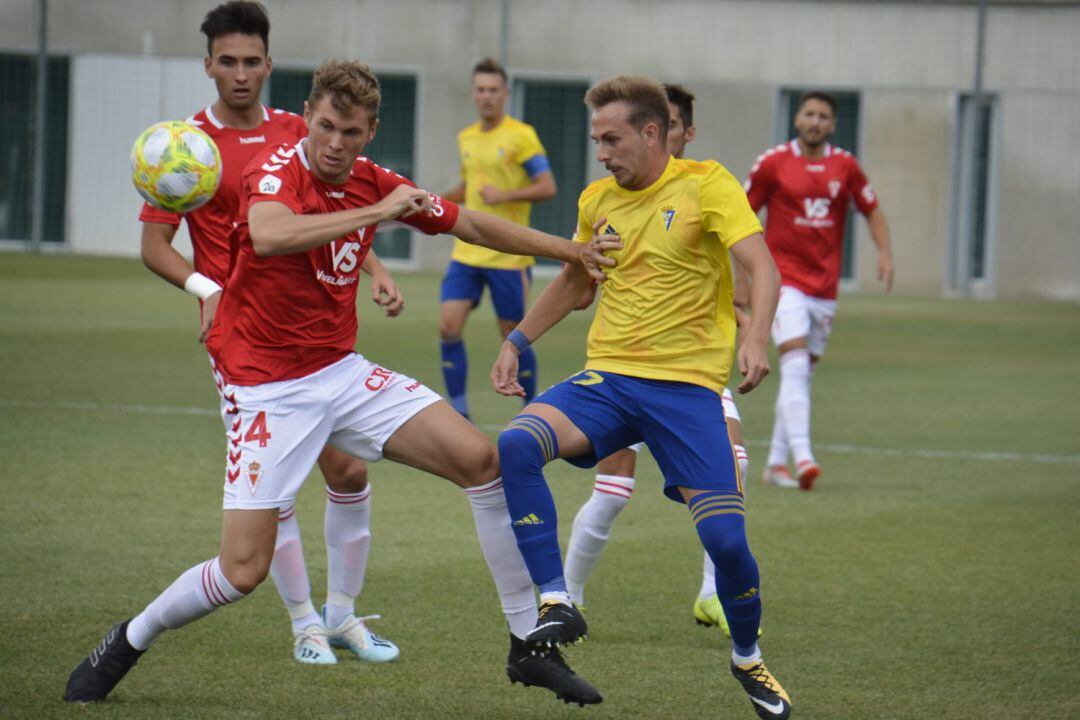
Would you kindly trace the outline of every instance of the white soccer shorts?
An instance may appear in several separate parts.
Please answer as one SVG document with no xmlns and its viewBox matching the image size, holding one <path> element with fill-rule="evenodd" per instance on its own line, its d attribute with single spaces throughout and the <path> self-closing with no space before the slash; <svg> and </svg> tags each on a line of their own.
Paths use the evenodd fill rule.
<svg viewBox="0 0 1080 720">
<path fill-rule="evenodd" d="M 798 338 L 807 337 L 807 345 L 811 354 L 820 358 L 824 353 L 831 330 L 836 310 L 836 301 L 809 296 L 792 286 L 782 286 L 771 333 L 773 341 L 778 347 L 784 343 Z"/>
<path fill-rule="evenodd" d="M 302 378 L 253 386 L 238 386 L 225 383 L 218 372 L 214 373 L 221 395 L 221 412 L 227 436 L 227 459 L 223 509 L 257 509 L 289 507 L 326 444 L 366 461 L 380 461 L 385 442 L 411 417 L 442 398 L 418 381 L 374 364 L 357 354 L 352 354 L 329 366 Z"/>
</svg>

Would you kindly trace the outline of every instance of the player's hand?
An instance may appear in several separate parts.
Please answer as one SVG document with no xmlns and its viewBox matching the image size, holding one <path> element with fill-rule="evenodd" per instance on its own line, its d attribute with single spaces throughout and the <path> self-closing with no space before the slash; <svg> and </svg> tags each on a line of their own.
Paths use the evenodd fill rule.
<svg viewBox="0 0 1080 720">
<path fill-rule="evenodd" d="M 505 202 L 505 196 L 503 191 L 489 184 L 482 186 L 480 194 L 485 204 L 493 205 Z"/>
<path fill-rule="evenodd" d="M 429 193 L 423 190 L 406 185 L 399 185 L 388 195 L 381 199 L 377 205 L 382 212 L 384 221 L 404 217 L 408 217 L 417 213 L 430 211 L 434 207 L 434 203 Z"/>
<path fill-rule="evenodd" d="M 616 234 L 601 234 L 601 230 L 607 222 L 606 217 L 600 219 L 592 225 L 593 235 L 588 243 L 580 244 L 579 255 L 579 262 L 593 279 L 602 283 L 607 277 L 603 267 L 614 267 L 618 264 L 614 258 L 606 257 L 605 252 L 622 249 L 623 245 L 620 237 Z"/>
<path fill-rule="evenodd" d="M 756 342 L 748 338 L 740 345 L 738 352 L 739 371 L 745 378 L 737 387 L 737 393 L 746 394 L 755 388 L 770 372 L 770 368 L 766 346 L 764 342 Z"/>
<path fill-rule="evenodd" d="M 198 337 L 198 342 L 204 345 L 211 329 L 218 304 L 221 298 L 222 293 L 219 291 L 207 298 L 202 304 L 201 313 L 200 329 Z"/>
<path fill-rule="evenodd" d="M 372 300 L 380 307 L 384 309 L 387 317 L 394 318 L 401 314 L 404 308 L 404 300 L 402 292 L 388 273 L 379 273 L 371 277 L 371 286 Z"/>
<path fill-rule="evenodd" d="M 507 396 L 525 397 L 525 391 L 518 381 L 518 371 L 519 367 L 518 350 L 511 342 L 505 341 L 493 366 L 490 376 L 495 390 L 500 394 Z"/>
<path fill-rule="evenodd" d="M 878 278 L 883 284 L 885 293 L 889 293 L 892 288 L 894 276 L 894 269 L 891 254 L 885 253 L 880 253 L 878 257 L 878 266 L 877 270 Z"/>
</svg>

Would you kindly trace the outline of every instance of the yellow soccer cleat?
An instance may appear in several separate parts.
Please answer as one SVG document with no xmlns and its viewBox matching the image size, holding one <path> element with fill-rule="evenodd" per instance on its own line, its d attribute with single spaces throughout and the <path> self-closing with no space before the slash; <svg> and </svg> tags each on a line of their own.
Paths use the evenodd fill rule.
<svg viewBox="0 0 1080 720">
<path fill-rule="evenodd" d="M 732 636 L 722 607 L 717 594 L 714 593 L 706 598 L 699 597 L 694 601 L 693 612 L 695 620 L 699 625 L 710 627 L 718 626 L 728 639 Z"/>
<path fill-rule="evenodd" d="M 749 697 L 759 718 L 778 720 L 786 720 L 791 715 L 791 703 L 790 698 L 784 689 L 766 667 L 761 659 L 742 665 L 731 664 L 731 671 Z"/>
</svg>

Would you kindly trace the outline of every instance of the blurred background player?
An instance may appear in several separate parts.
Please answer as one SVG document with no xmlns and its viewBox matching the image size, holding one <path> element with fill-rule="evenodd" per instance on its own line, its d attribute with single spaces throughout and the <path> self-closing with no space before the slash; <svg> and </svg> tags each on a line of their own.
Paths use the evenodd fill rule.
<svg viewBox="0 0 1080 720">
<path fill-rule="evenodd" d="M 576 515 L 567 547 L 565 565 L 567 590 L 575 604 L 583 607 L 585 586 L 606 546 L 615 520 L 629 501 L 635 485 L 636 455 L 644 445 L 640 443 L 616 452 L 598 462 L 593 493 Z M 666 145 L 669 154 L 678 159 L 683 158 L 686 146 L 696 135 L 693 114 L 694 95 L 679 84 L 664 84 L 670 115 Z M 710 626 L 717 625 L 730 637 L 730 633 L 716 590 L 715 567 L 707 551 L 704 555 L 701 590 L 693 605 L 693 615 L 699 624 Z M 722 397 L 727 429 L 739 466 L 740 476 L 746 478 L 749 455 L 742 443 L 741 420 L 729 389 L 724 388 Z M 595 294 L 596 286 L 591 284 L 586 300 L 590 305 Z"/>
<path fill-rule="evenodd" d="M 754 163 L 745 186 L 754 212 L 767 207 L 765 238 L 782 277 L 782 289 L 771 336 L 780 354 L 780 380 L 775 410 L 775 420 L 764 479 L 767 483 L 810 490 L 821 471 L 812 453 L 810 438 L 810 391 L 815 365 L 824 352 L 834 319 L 842 262 L 843 240 L 849 202 L 853 201 L 860 212 L 866 216 L 873 241 L 878 249 L 877 275 L 887 293 L 891 290 L 894 273 L 889 229 L 877 197 L 854 156 L 828 142 L 836 126 L 836 99 L 827 93 L 814 91 L 801 96 L 794 122 L 796 137 L 763 153 Z M 795 461 L 796 479 L 788 471 L 789 452 Z"/>
<path fill-rule="evenodd" d="M 246 168 L 241 178 L 244 200 L 235 233 L 236 257 L 207 346 L 214 359 L 226 435 L 237 456 L 228 460 L 219 555 L 189 568 L 133 619 L 118 623 L 70 675 L 65 697 L 72 702 L 102 701 L 164 631 L 180 628 L 249 595 L 269 573 L 281 507 L 289 507 L 326 443 L 373 462 L 385 458 L 446 478 L 461 488 L 472 509 L 478 539 L 499 593 L 512 638 L 506 670 L 511 680 L 546 687 L 568 702 L 599 703 L 602 696 L 567 667 L 558 653 L 529 654 L 524 638 L 537 619 L 536 597 L 512 533 L 494 444 L 423 383 L 380 366 L 355 352 L 358 324 L 356 303 L 359 269 L 380 223 L 396 219 L 426 234 L 452 232 L 460 238 L 514 252 L 581 264 L 588 275 L 604 276 L 596 266 L 614 264 L 601 253 L 620 244 L 599 239 L 584 246 L 444 201 L 360 155 L 376 134 L 381 98 L 381 85 L 365 64 L 327 60 L 316 70 L 305 110 L 306 138 L 264 149 Z"/>
<path fill-rule="evenodd" d="M 750 273 L 753 314 L 737 352 L 740 371 L 746 376 L 738 391 L 750 392 L 768 373 L 767 345 L 780 279 L 761 235 L 762 229 L 736 179 L 718 163 L 676 159 L 667 152 L 666 139 L 670 115 L 664 87 L 642 76 L 619 76 L 597 83 L 586 94 L 597 158 L 612 175 L 589 185 L 580 195 L 577 237 L 580 241 L 614 235 L 624 239 L 625 247 L 610 254 L 619 262 L 609 274 L 589 334 L 585 370 L 547 390 L 506 425 L 499 437 L 499 453 L 507 502 L 517 543 L 541 596 L 540 616 L 527 641 L 539 649 L 577 641 L 587 633 L 587 623 L 568 594 L 559 547 L 556 506 L 543 474 L 544 465 L 558 457 L 585 468 L 617 450 L 644 440 L 665 478 L 664 495 L 688 507 L 699 538 L 717 566 L 717 587 L 732 634 L 731 670 L 761 717 L 782 719 L 790 716 L 790 698 L 764 665 L 757 640 L 762 607 L 758 566 L 747 542 L 744 493 L 733 450 L 726 433 L 721 395 L 731 370 L 736 330 L 729 251 Z M 562 320 L 579 302 L 590 280 L 585 274 L 568 265 L 550 285 L 503 344 L 490 376 L 498 393 L 523 396 L 516 374 L 518 353 Z"/>
<path fill-rule="evenodd" d="M 212 136 L 222 156 L 223 169 L 220 187 L 210 202 L 185 215 L 194 254 L 194 268 L 171 244 L 182 217 L 145 204 L 139 218 L 143 223 L 141 243 L 143 262 L 157 275 L 201 299 L 200 343 L 206 340 L 230 269 L 230 236 L 240 212 L 242 171 L 257 153 L 284 142 L 292 143 L 308 134 L 301 116 L 263 106 L 258 99 L 273 65 L 268 53 L 269 19 L 259 3 L 238 1 L 223 4 L 208 12 L 200 29 L 207 36 L 208 54 L 204 62 L 207 75 L 215 81 L 218 100 L 188 120 Z M 387 661 L 399 655 L 396 645 L 371 633 L 354 613 L 354 603 L 362 588 L 370 545 L 371 491 L 364 462 L 327 446 L 317 460 L 326 481 L 327 500 L 324 523 L 328 560 L 328 592 L 323 618 L 315 610 L 294 505 L 280 509 L 276 549 L 271 570 L 277 589 L 291 617 L 295 660 L 306 663 L 327 664 L 337 662 L 329 643 L 349 649 L 364 661 Z M 371 275 L 373 298 L 392 315 L 401 311 L 401 296 L 395 284 L 375 256 L 370 253 L 363 268 Z M 323 619 L 335 632 L 327 634 Z"/>
<path fill-rule="evenodd" d="M 504 68 L 492 58 L 484 58 L 473 67 L 472 95 L 479 117 L 478 122 L 463 129 L 458 136 L 462 182 L 445 194 L 445 198 L 471 209 L 484 211 L 522 225 L 528 225 L 532 203 L 552 198 L 556 193 L 556 185 L 545 151 L 533 127 L 506 114 L 505 105 L 509 95 L 508 79 Z M 448 268 L 442 282 L 440 301 L 441 360 L 448 398 L 455 409 L 468 418 L 467 383 L 468 369 L 467 354 L 462 335 L 469 314 L 480 302 L 485 285 L 489 288 L 501 338 L 505 338 L 524 315 L 530 289 L 533 258 L 512 255 L 470 244 L 459 239 L 455 242 Z M 537 368 L 535 355 L 530 349 L 521 358 L 521 374 L 528 401 L 535 395 Z"/>
</svg>

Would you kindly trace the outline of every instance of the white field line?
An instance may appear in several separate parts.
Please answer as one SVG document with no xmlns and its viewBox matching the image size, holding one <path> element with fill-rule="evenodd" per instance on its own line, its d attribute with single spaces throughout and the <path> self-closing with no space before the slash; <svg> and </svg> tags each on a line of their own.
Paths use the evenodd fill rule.
<svg viewBox="0 0 1080 720">
<path fill-rule="evenodd" d="M 1080 464 L 1080 455 L 1069 455 L 996 451 L 912 449 L 891 448 L 887 447 L 815 443 L 815 449 L 839 454 L 851 454 L 896 457 L 910 456 L 928 459 L 959 459 L 998 462 L 1031 462 L 1049 464 Z M 0 407 L 23 408 L 39 410 L 62 409 L 95 412 L 112 412 L 128 414 L 181 415 L 219 417 L 220 413 L 217 409 L 182 406 L 165 406 L 68 401 L 27 401 L 0 399 Z M 505 425 L 481 425 L 481 430 L 498 433 Z M 768 447 L 768 441 L 752 439 L 745 444 L 755 447 Z"/>
</svg>

